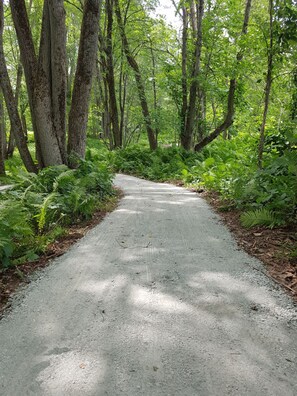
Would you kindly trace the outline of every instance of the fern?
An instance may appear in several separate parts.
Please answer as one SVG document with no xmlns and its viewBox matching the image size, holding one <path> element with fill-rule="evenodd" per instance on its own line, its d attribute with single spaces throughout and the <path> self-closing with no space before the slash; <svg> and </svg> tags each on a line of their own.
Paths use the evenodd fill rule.
<svg viewBox="0 0 297 396">
<path fill-rule="evenodd" d="M 49 225 L 53 220 L 54 218 L 54 214 L 52 214 L 51 219 L 49 219 L 49 215 L 50 211 L 56 210 L 59 206 L 58 202 L 53 202 L 59 197 L 59 193 L 53 192 L 46 197 L 41 206 L 39 214 L 36 216 L 38 220 L 38 229 L 41 233 L 45 227 L 45 225 Z"/>
<path fill-rule="evenodd" d="M 249 228 L 256 226 L 265 226 L 271 228 L 273 228 L 277 226 L 282 225 L 282 223 L 276 216 L 273 212 L 267 209 L 263 208 L 262 209 L 252 210 L 242 213 L 240 219 L 243 226 Z"/>
<path fill-rule="evenodd" d="M 78 162 L 78 169 L 69 169 L 64 165 L 51 167 L 41 170 L 38 175 L 21 173 L 11 190 L 0 194 L 0 269 L 10 265 L 34 259 L 43 251 L 52 238 L 53 232 L 58 226 L 75 223 L 84 219 L 90 218 L 97 207 L 109 197 L 113 196 L 112 181 L 112 175 L 106 166 L 101 164 L 95 164 L 89 161 L 83 160 Z"/>
<path fill-rule="evenodd" d="M 29 222 L 30 214 L 21 204 L 14 201 L 7 201 L 0 202 L 0 267 L 6 267 L 11 264 L 11 259 L 17 249 L 18 251 L 20 242 L 21 242 L 26 246 L 28 241 L 33 234 L 33 231 Z"/>
<path fill-rule="evenodd" d="M 73 187 L 76 183 L 75 170 L 68 170 L 64 172 L 57 176 L 53 184 L 53 191 L 56 191 L 63 194 L 64 193 L 69 193 L 72 189 Z"/>
</svg>

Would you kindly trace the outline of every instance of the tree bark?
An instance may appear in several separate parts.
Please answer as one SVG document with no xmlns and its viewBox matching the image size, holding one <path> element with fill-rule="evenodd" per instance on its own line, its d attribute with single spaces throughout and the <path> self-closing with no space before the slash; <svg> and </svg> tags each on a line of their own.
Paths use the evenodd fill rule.
<svg viewBox="0 0 297 396">
<path fill-rule="evenodd" d="M 206 97 L 204 89 L 200 86 L 198 89 L 198 95 L 197 93 L 198 100 L 197 115 L 198 121 L 197 125 L 198 139 L 200 141 L 204 138 L 205 134 L 205 129 L 206 109 Z"/>
<path fill-rule="evenodd" d="M 3 48 L 3 36 L 4 20 L 3 3 L 4 2 L 0 1 L 0 82 L 5 101 L 11 124 L 14 136 L 20 155 L 26 168 L 30 172 L 36 172 L 37 170 L 27 146 L 26 139 L 24 134 L 20 117 L 18 112 L 16 100 L 12 89 L 6 65 L 5 60 Z"/>
<path fill-rule="evenodd" d="M 156 141 L 158 145 L 158 136 L 160 131 L 159 128 L 159 110 L 157 94 L 156 73 L 156 61 L 154 52 L 153 45 L 151 38 L 149 38 L 150 42 L 150 49 L 152 61 L 152 86 L 153 90 L 154 106 L 154 117 L 155 131 Z"/>
<path fill-rule="evenodd" d="M 0 176 L 5 174 L 5 167 L 6 147 L 6 141 L 5 124 L 4 111 L 4 107 L 2 93 L 1 88 L 0 91 Z"/>
<path fill-rule="evenodd" d="M 126 144 L 126 140 L 125 121 L 126 97 L 127 97 L 127 73 L 123 71 L 124 61 L 124 54 L 123 49 L 122 47 L 121 54 L 120 70 L 119 89 L 119 95 L 120 117 L 120 131 L 122 138 L 123 145 L 125 148 Z"/>
<path fill-rule="evenodd" d="M 268 111 L 269 106 L 270 94 L 272 83 L 273 59 L 273 0 L 269 0 L 269 10 L 270 32 L 269 45 L 268 52 L 267 73 L 266 78 L 265 91 L 264 106 L 261 126 L 260 127 L 260 136 L 258 148 L 258 168 L 261 169 L 263 168 L 263 155 L 265 143 L 265 130 Z"/>
<path fill-rule="evenodd" d="M 133 69 L 137 87 L 140 102 L 143 116 L 146 127 L 148 139 L 151 150 L 155 150 L 157 147 L 157 142 L 154 131 L 152 126 L 151 117 L 149 110 L 144 86 L 139 66 L 136 60 L 132 54 L 129 45 L 125 31 L 124 25 L 122 19 L 120 8 L 118 0 L 114 0 L 115 2 L 115 12 L 116 14 L 122 42 L 127 61 L 131 68 Z"/>
<path fill-rule="evenodd" d="M 100 57 L 101 63 L 97 60 L 96 67 L 96 77 L 97 81 L 98 91 L 100 95 L 100 99 L 98 98 L 98 102 L 102 103 L 102 109 L 101 116 L 102 124 L 101 122 L 103 133 L 103 138 L 109 140 L 109 144 L 111 151 L 113 148 L 113 141 L 112 136 L 110 136 L 109 104 L 108 97 L 108 90 L 106 78 L 106 73 L 104 72 L 106 69 L 106 64 L 105 59 L 102 55 L 103 51 L 103 47 L 100 46 L 100 53 L 101 53 Z M 99 37 L 99 41 L 101 40 Z"/>
<path fill-rule="evenodd" d="M 107 31 L 106 44 L 105 50 L 107 58 L 107 80 L 109 92 L 109 96 L 110 118 L 113 132 L 113 136 L 114 148 L 122 147 L 122 138 L 119 125 L 119 121 L 117 101 L 115 87 L 114 67 L 113 54 L 112 38 L 113 34 L 113 0 L 106 0 L 107 27 Z"/>
<path fill-rule="evenodd" d="M 291 104 L 291 110 L 290 112 L 291 120 L 294 121 L 297 119 L 297 69 L 296 67 L 293 71 L 292 76 L 292 81 L 293 87 L 292 91 Z"/>
<path fill-rule="evenodd" d="M 44 3 L 43 18 L 43 22 L 39 54 L 38 75 L 44 75 L 48 84 L 51 115 L 51 120 L 54 136 L 56 137 L 62 162 L 66 164 L 66 87 L 67 83 L 66 62 L 66 36 L 65 13 L 63 4 L 63 0 L 46 0 Z"/>
<path fill-rule="evenodd" d="M 84 9 L 79 48 L 78 58 L 73 90 L 71 107 L 69 115 L 68 132 L 68 155 L 81 158 L 84 158 L 86 145 L 86 132 L 88 117 L 88 111 L 89 101 L 98 45 L 99 15 L 100 17 L 100 0 L 85 0 Z M 74 166 L 76 161 L 70 159 L 71 165 Z"/>
<path fill-rule="evenodd" d="M 188 14 L 186 6 L 182 6 L 182 11 L 183 26 L 182 33 L 182 104 L 180 117 L 181 121 L 181 136 L 184 136 L 185 132 L 186 118 L 188 103 L 187 96 L 188 98 L 187 77 L 187 52 L 188 30 Z"/>
<path fill-rule="evenodd" d="M 236 76 L 235 78 L 231 79 L 229 85 L 227 112 L 224 121 L 209 135 L 203 139 L 197 144 L 195 146 L 195 151 L 199 151 L 209 144 L 211 142 L 217 138 L 221 133 L 225 131 L 233 124 L 235 109 L 234 103 L 237 81 Z M 244 20 L 241 33 L 243 35 L 247 34 L 247 31 L 249 20 L 252 0 L 247 0 L 245 9 Z M 237 63 L 237 67 L 243 58 L 243 51 L 239 51 L 236 57 Z"/>
<path fill-rule="evenodd" d="M 191 76 L 191 80 L 189 96 L 189 100 L 187 110 L 186 121 L 185 128 L 181 137 L 181 144 L 184 149 L 189 150 L 192 145 L 192 140 L 194 123 L 196 111 L 196 107 L 197 91 L 199 84 L 198 79 L 200 72 L 201 51 L 202 47 L 202 22 L 204 10 L 204 0 L 199 0 L 197 3 L 197 29 L 195 49 L 195 58 L 192 72 Z"/>
<path fill-rule="evenodd" d="M 20 50 L 21 60 L 24 70 L 27 87 L 28 97 L 35 139 L 36 151 L 36 155 L 40 168 L 44 166 L 42 158 L 38 132 L 35 117 L 33 98 L 34 96 L 35 75 L 37 71 L 37 57 L 35 51 L 32 35 L 30 27 L 26 8 L 24 0 L 10 0 L 10 4 L 12 16 L 18 40 Z"/>
<path fill-rule="evenodd" d="M 35 52 L 32 35 L 29 23 L 26 7 L 24 0 L 10 0 L 12 15 L 18 39 L 23 66 L 27 84 L 29 101 L 37 151 L 38 160 L 41 167 L 46 166 L 61 164 L 63 160 L 58 138 L 54 126 L 50 84 L 48 68 L 50 67 L 49 58 L 49 43 L 51 39 L 51 25 L 49 11 L 49 7 L 56 7 L 60 9 L 64 1 L 60 0 L 45 0 L 44 5 L 43 19 L 40 46 L 40 51 L 39 62 L 37 59 Z M 51 50 L 55 51 L 56 43 L 51 43 Z M 65 38 L 59 36 L 58 38 L 59 42 Z M 56 56 L 54 55 L 55 60 L 57 60 Z"/>
<path fill-rule="evenodd" d="M 15 97 L 17 108 L 19 108 L 19 98 L 20 94 L 21 84 L 23 73 L 23 68 L 21 62 L 19 62 L 17 72 L 17 78 L 15 92 Z M 12 127 L 11 125 L 10 132 L 7 150 L 6 154 L 7 158 L 13 157 L 13 153 L 15 148 L 15 141 L 13 137 L 13 134 Z M 22 115 L 21 114 L 21 119 L 24 133 L 27 138 L 27 133 L 26 124 L 25 126 L 22 119 Z"/>
</svg>

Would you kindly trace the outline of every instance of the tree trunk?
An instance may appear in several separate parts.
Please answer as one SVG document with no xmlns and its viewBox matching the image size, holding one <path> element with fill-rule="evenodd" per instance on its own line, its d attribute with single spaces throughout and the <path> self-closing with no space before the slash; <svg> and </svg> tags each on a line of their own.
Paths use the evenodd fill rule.
<svg viewBox="0 0 297 396">
<path fill-rule="evenodd" d="M 85 0 L 84 9 L 79 48 L 77 66 L 74 83 L 71 108 L 69 113 L 68 134 L 68 154 L 75 157 L 84 158 L 86 145 L 86 132 L 88 117 L 88 110 L 90 94 L 92 84 L 92 80 L 95 64 L 98 45 L 99 15 L 100 17 L 100 0 Z M 70 163 L 75 166 L 76 159 Z"/>
<path fill-rule="evenodd" d="M 183 26 L 182 35 L 182 104 L 180 117 L 181 121 L 181 136 L 184 136 L 185 132 L 186 119 L 186 115 L 188 104 L 187 98 L 188 94 L 187 83 L 187 52 L 188 30 L 188 14 L 186 6 L 183 6 L 182 9 Z"/>
<path fill-rule="evenodd" d="M 23 68 L 21 62 L 19 62 L 17 72 L 17 78 L 15 92 L 15 97 L 17 108 L 19 108 L 19 98 L 20 94 L 21 84 L 23 73 Z M 12 128 L 11 126 L 10 132 L 8 145 L 6 154 L 7 158 L 13 157 L 13 153 L 15 148 L 15 141 L 14 141 Z M 23 129 L 25 136 L 27 136 L 27 130 L 24 124 L 22 119 L 22 115 L 21 114 L 21 118 Z"/>
<path fill-rule="evenodd" d="M 292 76 L 292 82 L 293 86 L 291 102 L 291 109 L 290 113 L 291 117 L 291 120 L 294 121 L 297 119 L 297 69 L 296 67 L 293 71 Z"/>
<path fill-rule="evenodd" d="M 126 106 L 127 88 L 127 73 L 123 71 L 124 59 L 124 53 L 122 48 L 121 55 L 120 71 L 119 88 L 119 94 L 120 116 L 120 133 L 122 137 L 123 146 L 125 147 L 126 145 L 126 137 L 125 130 L 124 125 L 125 127 L 125 110 Z"/>
<path fill-rule="evenodd" d="M 97 60 L 96 67 L 96 75 L 98 91 L 100 97 L 97 98 L 98 103 L 101 102 L 101 123 L 103 134 L 102 133 L 104 139 L 110 139 L 110 149 L 114 148 L 113 147 L 113 143 L 110 134 L 109 112 L 108 95 L 108 90 L 105 73 L 101 70 L 102 66 Z M 100 59 L 105 63 L 105 59 L 102 55 L 103 50 L 100 49 L 101 54 Z M 99 40 L 100 42 L 100 37 Z"/>
<path fill-rule="evenodd" d="M 34 86 L 35 76 L 37 69 L 37 59 L 30 27 L 26 8 L 24 0 L 10 0 L 10 4 L 12 16 L 18 40 L 20 50 L 21 60 L 24 70 L 27 87 L 28 97 L 35 139 L 36 151 L 36 156 L 40 167 L 44 166 L 42 158 L 38 132 L 35 119 L 33 99 L 34 93 Z"/>
<path fill-rule="evenodd" d="M 114 68 L 113 61 L 113 48 L 112 44 L 113 34 L 113 0 L 106 0 L 107 27 L 107 31 L 106 44 L 105 50 L 107 58 L 107 80 L 109 92 L 109 98 L 110 118 L 113 132 L 113 136 L 114 148 L 122 147 L 122 137 L 120 132 L 118 110 L 115 86 Z"/>
<path fill-rule="evenodd" d="M 199 86 L 198 93 L 198 98 L 197 115 L 198 121 L 197 126 L 198 138 L 200 142 L 204 137 L 205 135 L 205 129 L 206 109 L 206 96 L 204 90 L 200 87 Z"/>
<path fill-rule="evenodd" d="M 151 117 L 149 110 L 144 86 L 142 78 L 138 64 L 136 60 L 133 56 L 130 50 L 129 44 L 126 35 L 124 25 L 122 19 L 120 8 L 118 0 L 114 0 L 115 2 L 115 11 L 117 18 L 121 38 L 124 50 L 128 63 L 134 72 L 140 102 L 143 116 L 146 127 L 149 143 L 151 150 L 155 150 L 157 147 L 157 142 L 154 131 L 152 126 Z"/>
<path fill-rule="evenodd" d="M 197 12 L 198 10 L 197 3 L 198 2 L 194 0 L 190 0 L 190 13 L 189 13 L 191 25 L 194 41 L 196 38 L 197 33 L 199 26 L 199 17 Z"/>
<path fill-rule="evenodd" d="M 202 43 L 202 23 L 204 8 L 204 0 L 199 0 L 197 3 L 197 29 L 195 49 L 195 58 L 192 72 L 191 77 L 191 81 L 189 97 L 186 120 L 185 128 L 181 137 L 181 144 L 184 149 L 188 150 L 191 148 L 192 142 L 193 130 L 196 111 L 196 107 L 197 91 L 199 84 L 198 79 L 200 72 L 200 66 Z"/>
<path fill-rule="evenodd" d="M 235 110 L 234 102 L 237 82 L 236 78 L 230 79 L 229 88 L 228 99 L 227 112 L 224 121 L 209 135 L 203 139 L 197 144 L 195 146 L 195 151 L 199 151 L 209 144 L 211 142 L 217 138 L 220 134 L 228 129 L 233 123 L 234 116 Z M 247 31 L 250 13 L 252 0 L 247 0 L 246 3 L 243 26 L 241 33 L 243 35 L 247 34 Z M 241 50 L 237 55 L 236 59 L 237 61 L 237 67 L 243 58 L 243 53 Z"/>
<path fill-rule="evenodd" d="M 230 82 L 228 98 L 227 114 L 225 119 L 223 123 L 218 126 L 213 132 L 202 140 L 202 141 L 195 145 L 195 151 L 199 151 L 211 142 L 216 138 L 224 131 L 231 126 L 233 122 L 234 110 L 234 102 L 236 86 L 236 80 L 234 79 L 233 78 Z"/>
<path fill-rule="evenodd" d="M 156 141 L 158 145 L 158 136 L 160 131 L 159 128 L 159 109 L 157 95 L 156 75 L 156 61 L 154 52 L 153 45 L 151 38 L 149 38 L 150 42 L 150 49 L 152 61 L 152 86 L 153 90 L 154 106 L 154 120 Z"/>
<path fill-rule="evenodd" d="M 44 3 L 43 18 L 43 22 L 39 54 L 39 61 L 38 74 L 45 75 L 49 90 L 49 95 L 51 114 L 51 121 L 54 135 L 57 141 L 61 159 L 63 163 L 66 163 L 66 87 L 67 83 L 66 60 L 66 36 L 65 13 L 63 4 L 63 0 L 46 0 Z"/>
<path fill-rule="evenodd" d="M 30 172 L 36 172 L 37 170 L 27 146 L 26 139 L 24 134 L 20 117 L 18 112 L 17 105 L 10 81 L 6 65 L 5 60 L 3 49 L 3 34 L 4 22 L 3 3 L 4 2 L 0 1 L 0 82 L 6 104 L 7 109 L 12 127 L 15 140 L 21 157 L 26 168 Z"/>
<path fill-rule="evenodd" d="M 273 0 L 269 0 L 269 9 L 270 31 L 270 35 L 268 53 L 267 73 L 266 77 L 265 92 L 264 107 L 261 126 L 260 127 L 260 136 L 258 150 L 258 168 L 262 170 L 263 164 L 263 154 L 265 143 L 265 130 L 268 111 L 269 104 L 270 94 L 272 83 L 273 58 Z"/>
<path fill-rule="evenodd" d="M 50 9 L 54 7 L 60 10 L 63 5 L 63 0 L 45 0 L 44 5 L 43 19 L 40 46 L 40 56 L 38 62 L 36 56 L 25 3 L 24 0 L 10 0 L 12 15 L 18 39 L 23 66 L 26 79 L 32 121 L 37 149 L 37 155 L 41 167 L 45 166 L 61 164 L 63 160 L 58 137 L 55 130 L 53 119 L 53 114 L 51 94 L 51 83 L 49 80 L 50 73 L 55 70 L 55 65 L 51 71 L 51 61 L 54 60 L 59 63 L 62 59 L 58 60 L 59 53 L 58 48 L 60 44 L 64 39 L 63 35 L 56 37 L 59 43 L 51 43 L 51 36 L 56 34 L 51 30 L 57 28 L 56 24 L 51 25 L 51 13 Z M 63 23 L 63 21 L 59 21 L 58 24 Z M 58 15 L 61 19 L 62 14 Z"/>
<path fill-rule="evenodd" d="M 0 92 L 0 176 L 5 175 L 5 161 L 6 151 L 6 140 L 5 125 L 4 110 L 4 106 L 2 94 L 1 89 Z"/>
</svg>

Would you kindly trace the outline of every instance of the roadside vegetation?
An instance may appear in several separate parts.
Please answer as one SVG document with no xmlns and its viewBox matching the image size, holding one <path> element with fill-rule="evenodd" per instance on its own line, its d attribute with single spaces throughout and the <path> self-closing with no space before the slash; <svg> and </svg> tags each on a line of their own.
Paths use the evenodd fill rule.
<svg viewBox="0 0 297 396">
<path fill-rule="evenodd" d="M 67 233 L 67 227 L 91 218 L 95 211 L 104 210 L 104 206 L 115 194 L 112 185 L 112 175 L 105 166 L 82 160 L 76 169 L 70 169 L 63 165 L 46 168 L 37 174 L 21 171 L 9 181 L 14 185 L 0 195 L 0 255 L 1 269 L 28 261 L 33 261 L 46 251 L 47 246 L 54 241 Z"/>
<path fill-rule="evenodd" d="M 247 227 L 258 225 L 264 225 L 268 227 L 284 226 L 290 224 L 296 224 L 297 220 L 297 156 L 296 149 L 286 147 L 287 152 L 282 155 L 276 150 L 265 157 L 265 166 L 262 170 L 257 168 L 254 147 L 256 142 L 252 138 L 239 135 L 235 138 L 226 142 L 222 140 L 217 141 L 200 153 L 187 152 L 179 148 L 171 148 L 159 149 L 153 152 L 148 149 L 142 149 L 137 146 L 114 152 L 110 157 L 115 171 L 126 173 L 157 181 L 182 181 L 185 185 L 199 190 L 203 189 L 218 192 L 223 201 L 229 201 L 226 210 L 234 208 L 243 210 L 241 218 L 243 225 Z"/>
</svg>

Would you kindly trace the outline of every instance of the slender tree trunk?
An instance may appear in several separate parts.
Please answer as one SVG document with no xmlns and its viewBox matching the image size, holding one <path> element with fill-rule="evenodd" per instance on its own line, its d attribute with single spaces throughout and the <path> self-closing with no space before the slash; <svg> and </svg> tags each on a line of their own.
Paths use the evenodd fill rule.
<svg viewBox="0 0 297 396">
<path fill-rule="evenodd" d="M 149 143 L 151 150 L 155 150 L 157 147 L 157 142 L 154 131 L 152 126 L 151 117 L 149 110 L 144 86 L 140 70 L 137 62 L 131 52 L 125 31 L 124 25 L 122 19 L 120 8 L 118 0 L 114 0 L 115 2 L 115 11 L 117 18 L 121 38 L 124 50 L 128 63 L 134 72 L 139 98 L 146 127 Z"/>
<path fill-rule="evenodd" d="M 18 109 L 19 107 L 19 98 L 20 94 L 21 84 L 23 73 L 23 68 L 21 62 L 19 62 L 17 70 L 17 78 L 15 92 L 15 98 L 17 106 Z M 11 126 L 6 156 L 9 158 L 13 156 L 13 154 L 15 147 L 15 141 L 13 137 L 13 135 L 12 126 Z M 27 136 L 27 132 L 26 127 L 23 122 L 22 117 L 21 116 L 21 119 L 25 136 Z"/>
<path fill-rule="evenodd" d="M 95 68 L 96 68 L 94 89 L 95 93 L 96 112 L 97 114 L 98 120 L 98 124 L 102 119 L 102 110 L 104 106 L 104 101 L 102 89 L 102 78 L 100 74 L 98 62 L 97 58 Z M 98 138 L 102 137 L 102 133 L 98 130 L 97 132 L 97 136 Z"/>
<path fill-rule="evenodd" d="M 120 71 L 119 92 L 120 114 L 120 131 L 123 141 L 123 146 L 126 147 L 128 142 L 127 135 L 128 113 L 126 113 L 127 101 L 127 93 L 128 75 L 126 71 L 123 71 L 124 67 L 124 62 L 125 52 L 123 46 L 121 48 L 121 62 Z M 129 7 L 130 9 L 131 0 L 127 1 L 123 19 L 123 26 L 125 27 L 127 22 Z"/>
<path fill-rule="evenodd" d="M 79 48 L 78 58 L 73 91 L 71 108 L 69 113 L 68 134 L 68 155 L 77 157 L 84 158 L 86 145 L 86 132 L 88 116 L 88 109 L 91 89 L 96 59 L 98 44 L 99 16 L 100 16 L 100 0 L 86 0 L 84 4 L 84 9 Z M 75 161 L 72 161 L 72 165 L 75 165 Z"/>
<path fill-rule="evenodd" d="M 291 110 L 290 114 L 291 116 L 291 120 L 294 121 L 297 119 L 297 69 L 296 67 L 293 71 L 292 76 L 292 82 L 293 86 L 291 102 Z"/>
<path fill-rule="evenodd" d="M 156 75 L 156 63 L 155 56 L 152 41 L 150 37 L 150 49 L 152 61 L 152 86 L 153 90 L 154 106 L 154 116 L 155 130 L 155 134 L 157 143 L 158 145 L 159 125 L 159 109 L 157 95 Z"/>
<path fill-rule="evenodd" d="M 199 151 L 219 136 L 223 132 L 227 130 L 233 123 L 235 110 L 234 102 L 237 82 L 236 77 L 231 79 L 229 85 L 227 112 L 224 121 L 209 135 L 203 139 L 197 144 L 195 146 L 195 151 Z M 241 33 L 242 35 L 246 35 L 249 21 L 252 0 L 246 0 L 246 4 L 243 25 Z M 243 59 L 243 53 L 241 50 L 237 55 L 236 59 L 237 61 L 237 67 Z"/>
<path fill-rule="evenodd" d="M 264 107 L 261 126 L 260 127 L 260 136 L 258 150 L 258 166 L 261 170 L 263 166 L 263 155 L 265 143 L 265 130 L 268 111 L 269 105 L 270 95 L 272 83 L 273 59 L 273 0 L 269 0 L 269 11 L 270 29 L 270 33 L 268 53 L 267 73 L 266 78 L 265 90 Z"/>
<path fill-rule="evenodd" d="M 120 133 L 122 137 L 123 146 L 127 145 L 126 144 L 125 127 L 124 129 L 125 121 L 125 109 L 126 105 L 127 87 L 127 74 L 123 71 L 124 59 L 124 54 L 123 49 L 122 47 L 121 56 L 120 70 L 119 89 L 119 94 L 120 116 Z"/>
<path fill-rule="evenodd" d="M 0 176 L 5 175 L 5 167 L 6 147 L 6 140 L 5 125 L 4 110 L 4 106 L 2 92 L 0 88 Z"/>
<path fill-rule="evenodd" d="M 4 2 L 0 1 L 0 82 L 6 104 L 6 106 L 9 116 L 14 136 L 21 157 L 26 168 L 30 172 L 36 172 L 36 167 L 27 146 L 26 139 L 23 130 L 21 120 L 19 116 L 16 100 L 12 89 L 6 65 L 5 60 L 3 49 L 3 36 L 4 20 L 3 3 Z"/>
<path fill-rule="evenodd" d="M 123 91 L 121 109 L 121 120 L 120 125 L 121 133 L 123 137 L 123 145 L 126 147 L 127 124 L 127 122 L 128 116 L 126 112 L 127 96 L 127 91 L 128 75 L 126 74 L 124 74 L 123 79 Z"/>
<path fill-rule="evenodd" d="M 110 117 L 113 133 L 113 137 L 114 147 L 118 148 L 122 146 L 122 138 L 119 125 L 119 121 L 117 101 L 115 87 L 113 52 L 112 40 L 113 38 L 113 0 L 106 0 L 107 27 L 107 31 L 106 44 L 105 50 L 107 58 L 107 80 L 109 92 L 109 97 Z"/>
<path fill-rule="evenodd" d="M 194 40 L 196 39 L 197 32 L 199 27 L 199 16 L 197 10 L 198 12 L 198 4 L 196 0 L 190 0 L 190 13 L 189 13 L 192 31 Z"/>
<path fill-rule="evenodd" d="M 182 35 L 182 104 L 180 117 L 181 121 L 181 136 L 184 136 L 185 134 L 186 116 L 188 104 L 188 100 L 187 75 L 187 52 L 188 30 L 188 14 L 186 6 L 182 6 L 182 11 L 183 26 Z"/>
<path fill-rule="evenodd" d="M 98 90 L 100 97 L 97 101 L 101 103 L 101 110 L 102 108 L 101 114 L 103 137 L 105 139 L 110 139 L 110 135 L 109 124 L 107 121 L 109 117 L 108 92 L 107 84 L 105 75 L 102 69 L 102 64 L 100 64 L 97 60 L 96 67 L 96 78 L 97 82 Z M 103 56 L 102 58 L 102 52 L 100 49 L 101 55 L 101 62 L 103 61 L 105 64 L 105 60 Z M 114 148 L 113 147 L 113 143 L 111 138 L 110 145 L 110 149 Z"/>
<path fill-rule="evenodd" d="M 206 108 L 206 96 L 204 91 L 200 86 L 198 89 L 198 93 L 197 98 L 198 96 L 197 116 L 197 127 L 198 137 L 199 141 L 203 139 L 205 135 L 205 128 Z"/>
<path fill-rule="evenodd" d="M 0 108 L 1 112 L 0 121 L 0 128 L 2 136 L 2 146 L 4 154 L 5 158 L 6 156 L 6 148 L 7 144 L 6 129 L 5 109 L 5 103 L 4 98 L 1 87 L 0 85 Z"/>
<path fill-rule="evenodd" d="M 191 76 L 191 80 L 189 98 L 186 120 L 185 128 L 181 137 L 181 144 L 184 149 L 188 150 L 191 148 L 192 142 L 193 130 L 196 111 L 196 107 L 197 91 L 199 84 L 198 79 L 200 72 L 201 51 L 202 47 L 202 22 L 204 10 L 204 0 L 199 0 L 197 3 L 197 29 L 195 49 L 195 58 L 192 72 Z"/>
<path fill-rule="evenodd" d="M 100 25 L 99 23 L 99 31 L 98 35 L 99 43 L 99 48 L 100 60 L 97 60 L 96 65 L 96 75 L 98 86 L 103 104 L 102 119 L 103 138 L 109 140 L 109 147 L 111 151 L 114 147 L 113 135 L 110 132 L 111 127 L 110 118 L 109 103 L 110 105 L 109 99 L 109 95 L 107 78 L 107 74 L 106 72 L 107 68 L 107 64 L 106 57 L 103 55 L 107 53 L 105 47 L 106 46 L 102 31 Z M 100 85 L 102 81 L 102 86 Z"/>
</svg>

